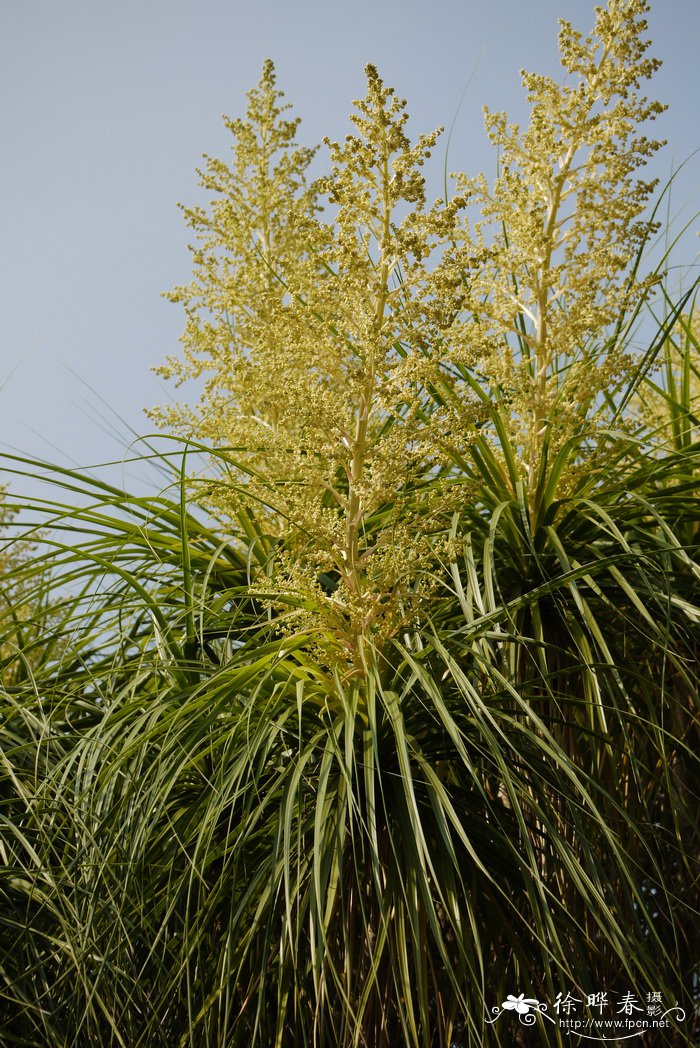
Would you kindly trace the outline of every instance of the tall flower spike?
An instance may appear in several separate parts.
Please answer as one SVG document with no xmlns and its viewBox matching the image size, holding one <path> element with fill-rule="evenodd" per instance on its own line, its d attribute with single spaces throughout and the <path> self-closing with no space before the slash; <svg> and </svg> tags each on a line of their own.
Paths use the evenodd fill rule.
<svg viewBox="0 0 700 1048">
<path fill-rule="evenodd" d="M 331 175 L 308 187 L 304 177 L 312 153 L 293 145 L 296 122 L 284 120 L 270 64 L 250 96 L 246 120 L 228 122 L 235 137 L 233 167 L 208 159 L 203 184 L 216 195 L 210 212 L 194 208 L 185 214 L 198 235 L 193 283 L 172 293 L 186 308 L 185 362 L 169 361 L 160 373 L 181 380 L 208 370 L 210 376 L 199 406 L 188 416 L 159 413 L 165 424 L 197 425 L 197 434 L 222 447 L 236 447 L 245 469 L 215 488 L 219 508 L 234 517 L 243 495 L 271 507 L 265 523 L 285 544 L 269 583 L 277 602 L 295 608 L 290 621 L 325 635 L 352 672 L 360 672 L 363 636 L 379 644 L 411 610 L 417 587 L 418 567 L 431 548 L 424 529 L 418 526 L 403 504 L 422 463 L 438 454 L 441 419 L 425 389 L 444 373 L 440 353 L 446 319 L 456 316 L 455 283 L 426 264 L 435 246 L 455 237 L 460 200 L 426 209 L 422 167 L 440 132 L 423 136 L 413 145 L 406 134 L 406 106 L 368 65 L 366 97 L 356 102 L 355 131 L 341 143 L 330 142 Z M 464 438 L 472 419 L 466 406 L 459 416 Z M 330 221 L 321 222 L 317 213 L 325 195 Z"/>
<path fill-rule="evenodd" d="M 466 325 L 465 339 L 482 354 L 484 371 L 510 403 L 512 434 L 529 491 L 531 516 L 536 517 L 536 492 L 547 457 L 580 432 L 587 413 L 632 363 L 626 350 L 605 340 L 608 329 L 647 292 L 653 279 L 631 279 L 631 263 L 655 226 L 642 216 L 655 183 L 634 178 L 634 173 L 662 143 L 639 135 L 639 124 L 658 115 L 665 107 L 638 94 L 641 81 L 649 78 L 660 63 L 646 56 L 646 0 L 611 0 L 606 8 L 598 8 L 594 31 L 585 38 L 567 22 L 560 22 L 559 49 L 568 80 L 562 86 L 546 76 L 523 72 L 521 77 L 532 106 L 529 126 L 523 131 L 503 114 L 486 112 L 486 126 L 491 140 L 499 148 L 500 172 L 491 189 L 483 176 L 473 181 L 459 179 L 482 213 L 461 249 L 473 254 L 475 247 L 489 252 L 491 261 L 473 274 L 468 304 L 475 320 Z"/>
<path fill-rule="evenodd" d="M 444 333 L 437 319 L 455 311 L 439 267 L 430 271 L 426 264 L 435 246 L 454 236 L 459 205 L 425 207 L 425 186 L 421 168 L 440 132 L 421 136 L 413 146 L 406 134 L 405 102 L 384 85 L 373 65 L 366 68 L 367 92 L 351 118 L 357 131 L 341 143 L 328 141 L 332 171 L 317 187 L 326 196 L 333 221 L 308 230 L 308 255 L 286 282 L 291 297 L 270 316 L 269 337 L 250 354 L 257 385 L 277 405 L 275 433 L 270 433 L 264 456 L 270 476 L 274 476 L 276 502 L 291 525 L 290 546 L 275 580 L 280 598 L 294 594 L 300 607 L 294 620 L 339 641 L 352 672 L 361 672 L 363 636 L 379 644 L 411 610 L 420 564 L 429 555 L 430 543 L 406 507 L 404 495 L 426 458 L 435 453 L 425 385 L 442 374 L 440 355 L 425 348 L 438 346 Z M 319 569 L 337 581 L 330 593 L 318 586 Z"/>
<path fill-rule="evenodd" d="M 284 279 L 288 279 L 303 252 L 303 229 L 317 211 L 316 192 L 308 180 L 308 169 L 315 150 L 295 144 L 299 121 L 285 116 L 291 107 L 283 102 L 283 93 L 277 87 L 273 62 L 266 60 L 258 85 L 248 93 L 248 108 L 244 119 L 223 118 L 233 137 L 231 164 L 208 156 L 199 183 L 212 197 L 210 208 L 183 208 L 187 223 L 197 237 L 192 247 L 193 281 L 168 293 L 167 298 L 184 305 L 187 321 L 182 341 L 184 358 L 171 357 L 155 372 L 178 383 L 206 374 L 207 378 L 197 407 L 188 409 L 181 406 L 153 409 L 148 413 L 159 423 L 222 446 L 230 437 L 226 420 L 232 411 L 251 411 L 264 424 L 268 422 L 263 403 L 250 404 L 246 363 L 251 350 L 265 340 L 270 313 L 285 295 Z"/>
</svg>

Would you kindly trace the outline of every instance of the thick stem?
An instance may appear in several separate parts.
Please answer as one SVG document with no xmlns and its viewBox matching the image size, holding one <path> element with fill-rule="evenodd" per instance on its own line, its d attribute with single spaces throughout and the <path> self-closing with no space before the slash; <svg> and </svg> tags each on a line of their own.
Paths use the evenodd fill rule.
<svg viewBox="0 0 700 1048">
<path fill-rule="evenodd" d="M 370 346 L 366 358 L 366 369 L 358 404 L 356 427 L 348 475 L 349 483 L 345 535 L 344 565 L 347 585 L 352 593 L 360 594 L 362 586 L 360 541 L 365 511 L 361 490 L 367 455 L 369 427 L 375 394 L 377 361 L 374 346 Z M 378 292 L 374 312 L 373 329 L 374 341 L 379 346 L 388 296 L 389 266 L 389 250 L 391 209 L 389 189 L 390 179 L 388 157 L 385 153 L 382 168 L 382 230 L 381 235 Z"/>
</svg>

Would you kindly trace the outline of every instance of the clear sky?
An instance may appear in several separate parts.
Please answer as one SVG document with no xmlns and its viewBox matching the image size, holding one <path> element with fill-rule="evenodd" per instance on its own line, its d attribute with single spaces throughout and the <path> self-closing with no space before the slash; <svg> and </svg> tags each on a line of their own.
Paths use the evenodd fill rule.
<svg viewBox="0 0 700 1048">
<path fill-rule="evenodd" d="M 492 174 L 496 163 L 483 131 L 480 106 L 506 110 L 515 120 L 526 117 L 518 69 L 557 73 L 557 19 L 564 16 L 586 32 L 593 24 L 593 3 L 588 0 L 362 0 L 354 3 L 314 0 L 246 2 L 239 0 L 0 0 L 0 309 L 0 446 L 83 466 L 121 457 L 125 441 L 109 435 L 99 417 L 111 408 L 140 433 L 150 430 L 141 408 L 166 401 L 168 394 L 148 369 L 178 349 L 182 310 L 159 297 L 162 291 L 189 278 L 188 234 L 176 204 L 199 201 L 195 170 L 203 152 L 224 157 L 229 139 L 219 115 L 240 115 L 245 110 L 245 91 L 256 83 L 265 57 L 275 60 L 280 85 L 302 121 L 301 140 L 314 145 L 323 135 L 344 136 L 352 99 L 364 93 L 363 66 L 370 60 L 408 102 L 413 135 L 454 121 L 448 168 Z M 653 130 L 670 141 L 655 172 L 663 177 L 700 145 L 698 116 L 700 0 L 655 0 L 650 17 L 651 51 L 665 62 L 649 92 L 671 107 Z M 672 203 L 681 223 L 700 209 L 699 158 L 693 158 L 679 180 Z M 686 237 L 679 260 L 697 263 L 697 239 Z M 442 177 L 444 143 L 430 175 L 437 195 Z"/>
</svg>

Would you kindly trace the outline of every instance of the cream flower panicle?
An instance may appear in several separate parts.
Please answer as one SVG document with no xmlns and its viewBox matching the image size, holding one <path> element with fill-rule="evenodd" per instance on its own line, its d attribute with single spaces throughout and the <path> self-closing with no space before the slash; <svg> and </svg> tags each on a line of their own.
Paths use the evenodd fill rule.
<svg viewBox="0 0 700 1048">
<path fill-rule="evenodd" d="M 530 123 L 524 130 L 501 113 L 485 111 L 488 134 L 499 151 L 499 175 L 491 187 L 484 178 L 456 177 L 461 192 L 468 194 L 479 215 L 473 225 L 466 225 L 454 251 L 469 268 L 469 293 L 462 340 L 470 362 L 477 347 L 485 380 L 509 403 L 512 440 L 519 454 L 522 479 L 528 484 L 533 515 L 546 443 L 550 456 L 580 430 L 587 415 L 635 362 L 630 352 L 608 337 L 611 329 L 648 291 L 655 278 L 634 276 L 633 260 L 656 225 L 643 215 L 655 183 L 635 177 L 635 173 L 662 144 L 640 134 L 640 125 L 661 113 L 665 107 L 640 95 L 640 84 L 651 76 L 660 63 L 646 56 L 646 0 L 611 0 L 606 8 L 598 8 L 594 32 L 585 37 L 565 21 L 560 22 L 559 51 L 568 78 L 562 85 L 543 75 L 521 73 L 531 106 Z M 488 262 L 478 267 L 470 261 L 486 252 Z"/>
<path fill-rule="evenodd" d="M 642 136 L 638 127 L 664 109 L 639 92 L 659 63 L 646 56 L 646 0 L 610 0 L 586 38 L 563 21 L 558 37 L 565 84 L 534 73 L 521 74 L 532 107 L 529 125 L 523 131 L 503 114 L 486 112 L 486 126 L 501 159 L 496 183 L 459 176 L 454 199 L 427 204 L 424 170 L 440 131 L 408 139 L 406 103 L 367 65 L 365 96 L 354 104 L 353 131 L 341 142 L 327 140 L 331 172 L 312 183 L 308 173 L 314 151 L 296 144 L 298 121 L 289 118 L 270 61 L 250 97 L 246 118 L 226 121 L 234 137 L 231 165 L 207 157 L 201 185 L 214 196 L 210 207 L 184 211 L 195 236 L 193 281 L 169 295 L 186 309 L 183 359 L 169 359 L 159 372 L 177 381 L 205 376 L 204 389 L 197 406 L 152 411 L 154 419 L 230 451 L 227 469 L 212 487 L 211 502 L 233 519 L 245 504 L 259 516 L 280 554 L 263 568 L 266 599 L 286 609 L 289 628 L 311 629 L 351 673 L 361 673 L 364 640 L 378 646 L 413 616 L 436 561 L 431 519 L 446 512 L 430 493 L 435 477 L 454 476 L 478 430 L 485 438 L 488 400 L 496 401 L 501 420 L 493 461 L 508 440 L 516 467 L 509 483 L 525 489 L 533 528 L 542 514 L 543 492 L 565 491 L 582 460 L 576 451 L 554 485 L 545 483 L 552 456 L 592 434 L 593 417 L 634 360 L 610 329 L 646 295 L 654 279 L 637 275 L 633 259 L 655 226 L 644 214 L 654 184 L 637 177 L 637 171 L 661 144 Z"/>
<path fill-rule="evenodd" d="M 354 130 L 342 143 L 328 141 L 330 175 L 307 185 L 306 174 L 312 153 L 295 146 L 296 122 L 284 119 L 271 65 L 267 64 L 244 121 L 228 122 L 235 137 L 233 168 L 209 159 L 202 184 L 216 196 L 210 212 L 195 208 L 185 212 L 201 243 L 193 249 L 195 280 L 170 295 L 185 306 L 184 362 L 169 361 L 160 373 L 177 380 L 209 374 L 199 406 L 188 413 L 156 412 L 158 421 L 187 428 L 220 447 L 238 448 L 229 478 L 214 488 L 217 506 L 234 516 L 242 498 L 269 505 L 267 525 L 287 547 L 263 585 L 276 605 L 288 604 L 290 628 L 308 627 L 328 638 L 354 672 L 362 661 L 360 640 L 364 636 L 378 644 L 410 616 L 421 594 L 420 567 L 432 557 L 426 506 L 416 495 L 416 481 L 441 459 L 447 432 L 464 445 L 478 415 L 473 397 L 463 394 L 458 411 L 440 412 L 427 388 L 449 381 L 441 354 L 451 321 L 460 313 L 462 290 L 443 266 L 429 264 L 455 237 L 462 199 L 427 206 L 423 168 L 440 132 L 420 136 L 414 145 L 406 134 L 406 103 L 384 84 L 373 66 L 366 66 L 367 95 L 355 103 Z"/>
</svg>

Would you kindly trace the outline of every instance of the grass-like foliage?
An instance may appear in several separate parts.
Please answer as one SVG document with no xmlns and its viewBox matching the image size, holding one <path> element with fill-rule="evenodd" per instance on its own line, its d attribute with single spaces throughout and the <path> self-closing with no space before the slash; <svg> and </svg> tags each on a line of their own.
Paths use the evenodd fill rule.
<svg viewBox="0 0 700 1048">
<path fill-rule="evenodd" d="M 176 380 L 207 375 L 198 404 L 152 413 L 170 432 L 135 445 L 158 470 L 158 495 L 133 495 L 85 474 L 5 455 L 14 491 L 28 474 L 46 479 L 46 498 L 5 497 L 28 536 L 4 556 L 0 643 L 0 1034 L 3 1044 L 42 1048 L 293 1048 L 472 1048 L 524 1043 L 516 1007 L 495 1023 L 493 1009 L 518 993 L 541 1002 L 606 992 L 679 1005 L 653 1044 L 692 1044 L 698 994 L 698 536 L 698 341 L 693 292 L 672 299 L 657 272 L 643 273 L 644 249 L 659 228 L 646 209 L 654 186 L 632 176 L 656 147 L 638 128 L 662 108 L 639 94 L 657 64 L 646 57 L 644 0 L 610 0 L 588 38 L 563 23 L 559 40 L 567 85 L 526 74 L 533 119 L 524 132 L 497 114 L 486 121 L 501 156 L 498 180 L 458 178 L 453 198 L 428 205 L 422 169 L 438 133 L 409 141 L 403 104 L 368 66 L 366 97 L 356 104 L 353 135 L 330 145 L 329 177 L 307 178 L 314 151 L 298 146 L 269 62 L 233 132 L 232 164 L 209 159 L 202 177 L 213 203 L 185 212 L 195 234 L 193 282 L 170 295 L 185 306 L 184 356 L 161 369 Z M 527 1044 L 569 1043 L 571 1034 L 533 1012 Z"/>
</svg>

